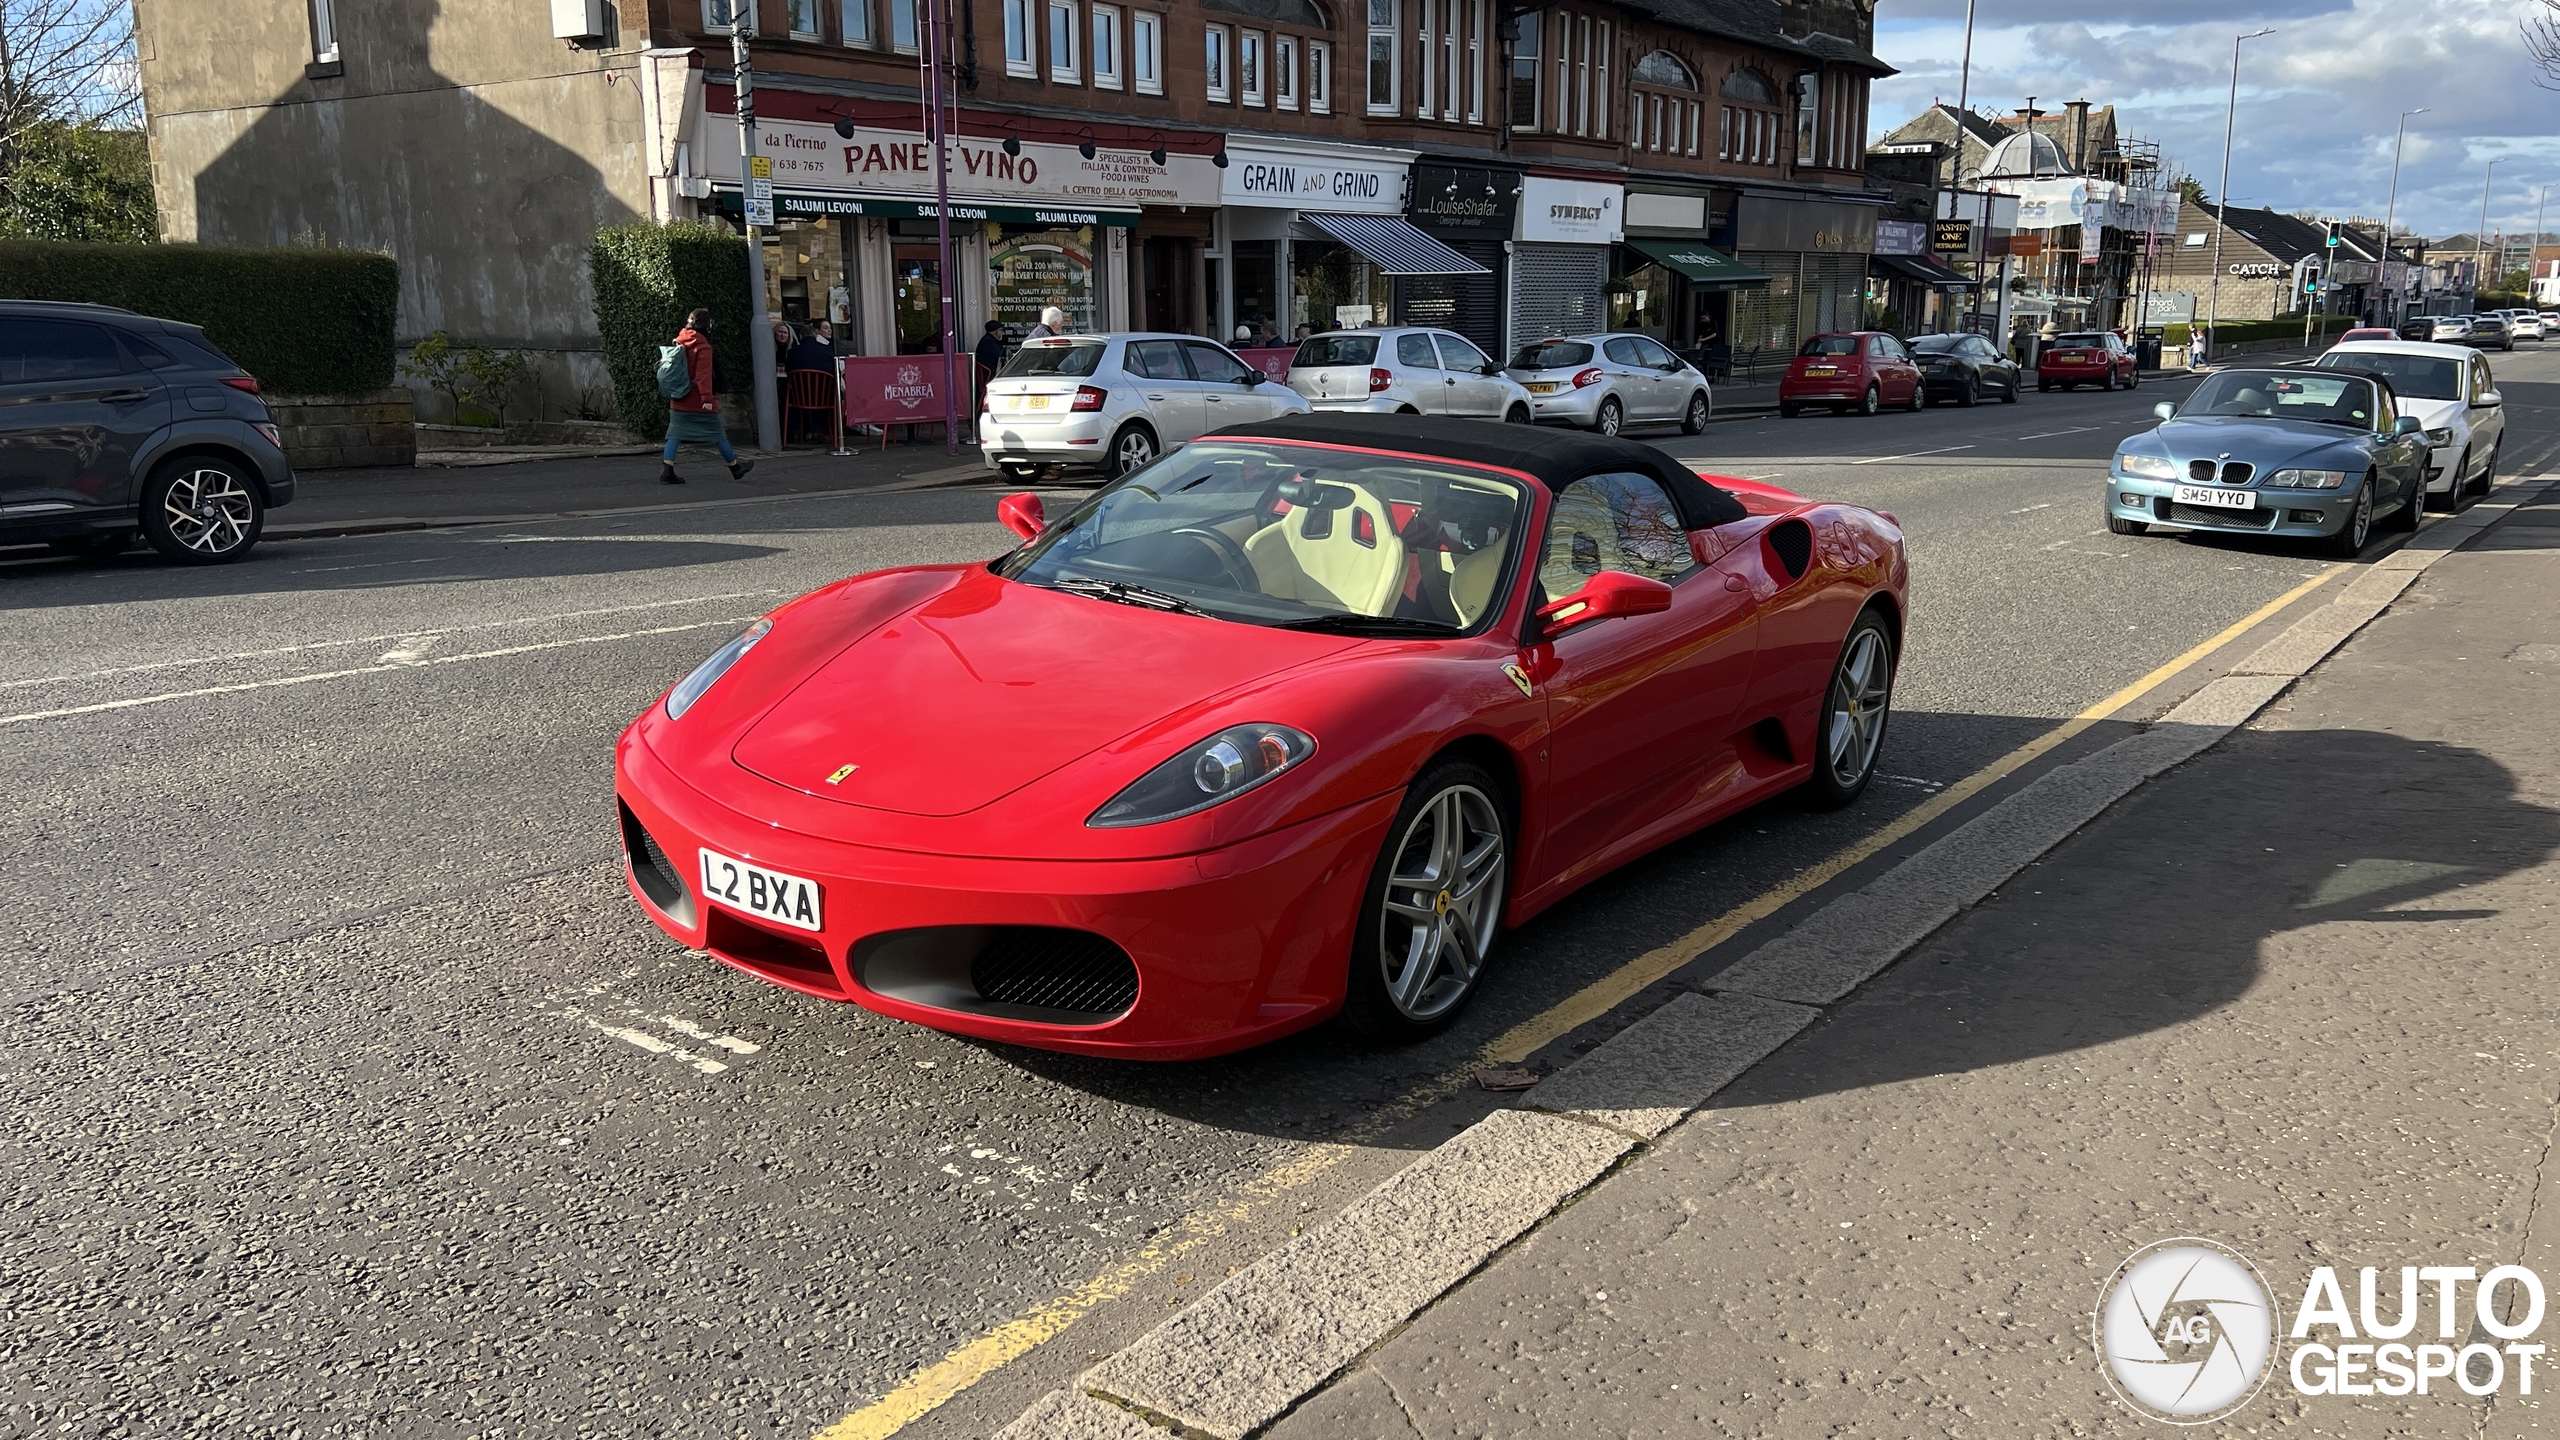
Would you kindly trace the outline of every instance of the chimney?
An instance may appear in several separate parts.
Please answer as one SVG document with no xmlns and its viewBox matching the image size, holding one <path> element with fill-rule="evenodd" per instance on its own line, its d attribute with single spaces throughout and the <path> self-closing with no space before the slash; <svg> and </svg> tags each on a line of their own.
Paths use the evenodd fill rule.
<svg viewBox="0 0 2560 1440">
<path fill-rule="evenodd" d="M 2085 174 L 2088 170 L 2088 136 L 2091 101 L 2080 99 L 2065 104 L 2068 119 L 2066 128 L 2071 166 L 2075 172 Z"/>
</svg>

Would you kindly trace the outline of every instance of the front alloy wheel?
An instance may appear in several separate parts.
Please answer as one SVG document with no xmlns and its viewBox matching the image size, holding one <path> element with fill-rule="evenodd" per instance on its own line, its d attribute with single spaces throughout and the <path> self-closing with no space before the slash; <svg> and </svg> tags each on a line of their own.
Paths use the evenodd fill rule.
<svg viewBox="0 0 2560 1440">
<path fill-rule="evenodd" d="M 2359 486 L 2349 517 L 2336 534 L 2327 538 L 2323 547 L 2336 558 L 2352 559 L 2361 554 L 2370 536 L 2374 511 L 2374 477 L 2368 476 Z"/>
<path fill-rule="evenodd" d="M 181 456 L 163 464 L 144 489 L 140 517 L 145 538 L 163 557 L 185 564 L 221 563 L 238 559 L 252 549 L 263 529 L 265 506 L 255 487 L 236 464 L 211 457 Z"/>
<path fill-rule="evenodd" d="M 1434 767 L 1408 791 L 1372 877 L 1363 931 L 1355 943 L 1344 1014 L 1352 1025 L 1379 1040 L 1416 1040 L 1447 1025 L 1472 995 L 1499 934 L 1508 880 L 1508 822 L 1492 778 L 1472 763 L 1453 761 Z"/>
<path fill-rule="evenodd" d="M 1710 420 L 1711 408 L 1707 395 L 1702 391 L 1693 395 L 1684 413 L 1682 428 L 1684 434 L 1693 436 L 1703 432 Z"/>
</svg>

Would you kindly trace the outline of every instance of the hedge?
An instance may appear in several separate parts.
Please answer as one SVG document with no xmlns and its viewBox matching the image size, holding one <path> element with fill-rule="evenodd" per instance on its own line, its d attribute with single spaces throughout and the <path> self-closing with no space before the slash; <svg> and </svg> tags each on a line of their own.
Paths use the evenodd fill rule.
<svg viewBox="0 0 2560 1440">
<path fill-rule="evenodd" d="M 2281 339 L 2300 340 L 2305 333 L 2303 319 L 2298 316 L 2288 319 L 2208 322 L 2211 343 L 2218 346 Z M 2311 334 L 2317 339 L 2365 324 L 2359 317 L 2346 315 L 2314 316 Z M 2164 346 L 2182 347 L 2188 344 L 2191 326 L 2179 321 L 2164 326 Z"/>
<path fill-rule="evenodd" d="M 94 302 L 195 325 L 272 393 L 338 396 L 382 389 L 392 384 L 399 291 L 398 262 L 386 254 L 317 247 L 238 249 L 189 245 L 0 241 L 0 298 Z"/>
<path fill-rule="evenodd" d="M 645 222 L 607 228 L 597 234 L 591 250 L 592 287 L 599 331 L 622 425 L 651 441 L 664 438 L 668 404 L 656 388 L 658 346 L 671 342 L 691 308 L 711 309 L 716 391 L 735 394 L 750 387 L 749 304 L 744 237 L 717 222 L 680 220 L 663 224 Z"/>
</svg>

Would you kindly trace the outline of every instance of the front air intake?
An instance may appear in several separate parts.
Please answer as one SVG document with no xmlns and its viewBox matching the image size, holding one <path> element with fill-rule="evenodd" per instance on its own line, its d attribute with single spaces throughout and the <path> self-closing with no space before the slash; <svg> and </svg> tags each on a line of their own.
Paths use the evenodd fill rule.
<svg viewBox="0 0 2560 1440">
<path fill-rule="evenodd" d="M 618 805 L 624 854 L 635 885 L 648 900 L 677 923 L 689 926 L 695 921 L 692 895 L 672 860 L 627 805 Z"/>
<path fill-rule="evenodd" d="M 889 932 L 857 942 L 849 958 L 857 982 L 877 994 L 942 1009 L 1061 1025 L 1097 1025 L 1116 1019 L 1137 1003 L 1138 971 L 1127 952 L 1105 936 L 1075 929 L 1041 926 L 944 926 Z"/>
</svg>

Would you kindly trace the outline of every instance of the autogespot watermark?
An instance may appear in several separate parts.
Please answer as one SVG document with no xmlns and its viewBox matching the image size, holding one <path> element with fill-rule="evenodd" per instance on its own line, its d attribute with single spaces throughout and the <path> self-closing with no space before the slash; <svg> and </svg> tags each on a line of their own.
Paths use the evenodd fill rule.
<svg viewBox="0 0 2560 1440">
<path fill-rule="evenodd" d="M 2231 1247 L 2209 1239 L 2182 1237 L 2145 1245 L 2117 1268 L 2101 1289 L 2093 1330 L 2103 1372 L 2121 1401 L 2147 1418 L 2184 1426 L 2211 1423 L 2241 1410 L 2278 1374 L 2301 1396 L 2396 1397 L 2457 1391 L 2469 1397 L 2532 1395 L 2545 1345 L 2530 1341 L 2545 1319 L 2545 1290 L 2538 1276 L 2526 1267 L 2421 1265 L 2355 1270 L 2353 1308 L 2335 1266 L 2312 1269 L 2288 1330 L 2271 1287 L 2253 1264 Z"/>
</svg>

